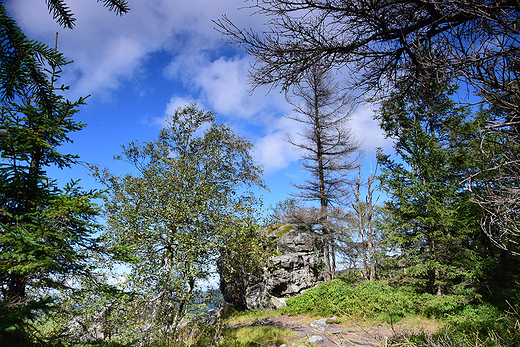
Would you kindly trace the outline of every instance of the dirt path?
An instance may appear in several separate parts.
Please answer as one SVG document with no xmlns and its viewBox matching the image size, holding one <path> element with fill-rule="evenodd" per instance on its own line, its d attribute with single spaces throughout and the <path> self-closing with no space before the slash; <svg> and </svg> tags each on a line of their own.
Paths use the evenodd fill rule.
<svg viewBox="0 0 520 347">
<path fill-rule="evenodd" d="M 276 317 L 270 317 L 247 323 L 239 323 L 230 325 L 231 328 L 238 328 L 248 326 L 274 326 L 287 328 L 293 330 L 295 334 L 285 338 L 289 341 L 288 346 L 306 346 L 305 341 L 312 336 L 320 336 L 322 340 L 315 344 L 323 347 L 354 346 L 379 347 L 385 346 L 385 341 L 396 334 L 411 334 L 415 329 L 409 329 L 406 325 L 402 324 L 394 327 L 394 329 L 381 325 L 364 328 L 360 326 L 343 324 L 332 323 L 321 329 L 316 329 L 311 326 L 309 318 L 305 317 L 291 316 L 278 316 Z M 431 326 L 421 329 L 434 331 L 438 328 Z"/>
</svg>

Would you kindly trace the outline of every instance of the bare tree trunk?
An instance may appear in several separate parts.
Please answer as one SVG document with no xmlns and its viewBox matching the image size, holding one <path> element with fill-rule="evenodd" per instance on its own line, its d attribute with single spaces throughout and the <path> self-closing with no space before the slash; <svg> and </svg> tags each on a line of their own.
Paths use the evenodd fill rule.
<svg viewBox="0 0 520 347">
<path fill-rule="evenodd" d="M 335 244 L 336 246 L 336 240 L 334 236 L 332 236 L 333 238 L 331 244 L 331 262 L 332 260 L 331 267 L 331 279 L 335 278 L 336 263 L 336 259 L 335 255 L 336 253 L 336 249 Z"/>
<path fill-rule="evenodd" d="M 326 235 L 325 233 L 323 239 L 324 260 L 324 280 L 326 281 L 330 281 L 331 279 L 331 275 L 330 254 L 330 244 L 327 233 Z"/>
<path fill-rule="evenodd" d="M 366 199 L 367 207 L 367 244 L 370 261 L 370 281 L 374 281 L 376 279 L 375 258 L 375 253 L 373 245 L 373 212 L 374 208 L 373 203 L 373 191 L 372 184 L 375 179 L 377 171 L 377 165 L 375 169 L 370 176 L 367 181 L 367 201 Z"/>
<path fill-rule="evenodd" d="M 311 69 L 295 90 L 295 99 L 289 101 L 298 115 L 288 118 L 304 124 L 306 128 L 300 135 L 303 141 L 299 142 L 287 137 L 288 142 L 303 150 L 302 163 L 303 167 L 310 175 L 304 184 L 294 185 L 301 192 L 295 195 L 306 201 L 313 201 L 317 204 L 316 209 L 321 212 L 319 218 L 309 222 L 316 225 L 322 230 L 324 261 L 324 277 L 327 282 L 333 277 L 335 269 L 334 240 L 331 236 L 335 231 L 331 224 L 331 208 L 343 204 L 350 180 L 346 175 L 357 167 L 356 159 L 351 159 L 351 155 L 358 153 L 359 145 L 347 124 L 352 110 L 353 104 L 346 93 L 332 78 L 328 70 L 321 65 L 316 65 Z"/>
<path fill-rule="evenodd" d="M 361 168 L 359 168 L 359 173 L 355 184 L 351 185 L 351 188 L 355 198 L 352 203 L 352 207 L 356 213 L 358 221 L 357 221 L 359 233 L 361 240 L 361 254 L 363 263 L 362 272 L 364 278 L 373 282 L 376 278 L 375 253 L 373 242 L 373 213 L 374 209 L 373 200 L 373 190 L 372 185 L 375 179 L 377 171 L 377 165 L 375 170 L 369 177 L 367 181 L 367 196 L 364 204 L 361 200 Z"/>
<path fill-rule="evenodd" d="M 361 183 L 361 169 L 360 167 L 358 177 L 355 184 L 355 189 L 353 186 L 352 189 L 355 199 L 352 205 L 353 208 L 356 213 L 358 220 L 358 230 L 361 237 L 361 245 L 362 267 L 362 274 L 364 279 L 368 279 L 368 275 L 367 266 L 368 262 L 367 255 L 367 242 L 365 230 L 366 226 L 365 213 L 363 205 L 360 199 L 361 191 L 360 193 Z"/>
</svg>

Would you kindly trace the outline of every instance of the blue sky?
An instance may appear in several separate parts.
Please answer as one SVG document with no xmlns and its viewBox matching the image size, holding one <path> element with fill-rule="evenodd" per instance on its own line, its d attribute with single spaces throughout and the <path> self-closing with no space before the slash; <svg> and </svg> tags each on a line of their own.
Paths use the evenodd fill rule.
<svg viewBox="0 0 520 347">
<path fill-rule="evenodd" d="M 65 146 L 63 152 L 78 154 L 84 162 L 108 167 L 112 172 L 121 174 L 132 170 L 123 163 L 114 161 L 112 156 L 119 154 L 122 145 L 134 140 L 151 141 L 157 136 L 168 114 L 172 114 L 176 108 L 196 101 L 200 107 L 217 112 L 219 121 L 229 123 L 233 130 L 255 144 L 255 160 L 264 167 L 264 178 L 271 191 L 263 193 L 264 202 L 268 206 L 286 198 L 293 189 L 290 184 L 301 182 L 305 176 L 298 162 L 299 155 L 283 138 L 286 133 L 297 136 L 299 125 L 285 118 L 293 112 L 283 94 L 260 87 L 252 94 L 248 93 L 247 73 L 253 60 L 243 50 L 225 43 L 212 22 L 226 15 L 239 27 L 262 31 L 267 18 L 253 13 L 242 0 L 199 0 L 183 1 L 161 0 L 129 0 L 130 12 L 122 17 L 116 16 L 94 0 L 68 0 L 69 5 L 77 20 L 74 30 L 60 28 L 48 13 L 44 0 L 4 0 L 4 6 L 29 37 L 53 46 L 56 32 L 60 33 L 58 47 L 73 63 L 64 68 L 61 81 L 72 88 L 64 95 L 71 100 L 90 94 L 87 104 L 81 108 L 78 119 L 88 125 L 85 129 L 72 135 L 73 143 Z M 384 139 L 378 125 L 372 119 L 371 105 L 360 105 L 352 116 L 351 125 L 354 133 L 365 149 L 364 172 L 368 174 L 375 161 L 375 147 L 384 147 L 388 152 L 391 148 L 391 142 Z M 72 179 L 81 179 L 81 186 L 89 189 L 102 187 L 93 180 L 84 166 L 77 166 L 69 170 L 49 172 L 62 183 Z M 337 75 L 340 79 L 348 76 Z"/>
</svg>

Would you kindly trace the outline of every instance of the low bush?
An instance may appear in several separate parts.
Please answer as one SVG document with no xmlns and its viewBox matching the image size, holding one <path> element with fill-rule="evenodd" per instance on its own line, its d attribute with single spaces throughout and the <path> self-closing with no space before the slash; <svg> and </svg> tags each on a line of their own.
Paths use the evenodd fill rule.
<svg viewBox="0 0 520 347">
<path fill-rule="evenodd" d="M 429 317 L 440 318 L 444 318 L 450 315 L 456 314 L 462 310 L 468 305 L 469 301 L 466 297 L 459 295 L 445 295 L 439 296 L 425 293 L 420 295 L 418 300 L 417 307 L 418 311 L 425 316 Z"/>
<path fill-rule="evenodd" d="M 283 309 L 282 313 L 291 315 L 296 314 L 304 314 L 323 317 L 348 315 L 363 318 L 395 321 L 410 314 L 417 313 L 417 301 L 419 297 L 409 288 L 403 287 L 395 288 L 382 281 L 372 282 L 365 282 L 354 285 L 342 280 L 337 279 L 322 284 L 305 292 L 299 296 L 287 299 L 287 307 Z"/>
<path fill-rule="evenodd" d="M 414 347 L 520 347 L 520 320 L 519 307 L 511 305 L 509 310 L 504 313 L 497 308 L 490 304 L 485 303 L 478 305 L 468 305 L 459 310 L 455 310 L 450 314 L 446 314 L 444 318 L 446 322 L 445 326 L 440 331 L 433 335 L 427 334 L 423 334 L 411 336 L 401 336 L 390 341 L 389 346 L 401 347 L 403 346 Z"/>
</svg>

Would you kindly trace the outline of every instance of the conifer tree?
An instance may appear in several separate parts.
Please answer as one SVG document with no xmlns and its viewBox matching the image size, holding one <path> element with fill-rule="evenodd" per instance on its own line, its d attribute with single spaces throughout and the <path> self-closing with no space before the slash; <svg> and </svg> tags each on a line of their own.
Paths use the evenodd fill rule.
<svg viewBox="0 0 520 347">
<path fill-rule="evenodd" d="M 58 148 L 69 140 L 69 134 L 83 128 L 84 124 L 75 121 L 73 117 L 84 102 L 84 97 L 73 103 L 55 93 L 54 84 L 60 71 L 57 65 L 51 65 L 50 76 L 43 85 L 47 86 L 46 98 L 38 98 L 38 91 L 28 87 L 17 89 L 12 101 L 4 99 L 0 107 L 0 297 L 0 333 L 5 340 L 12 338 L 14 344 L 28 343 L 31 339 L 26 328 L 28 321 L 38 309 L 48 309 L 50 291 L 58 290 L 68 287 L 73 281 L 73 276 L 89 275 L 88 252 L 96 250 L 97 243 L 92 234 L 98 230 L 95 218 L 99 212 L 97 207 L 91 200 L 100 196 L 97 192 L 83 192 L 74 180 L 62 188 L 58 187 L 56 181 L 48 177 L 46 171 L 48 167 L 55 166 L 59 168 L 69 167 L 77 162 L 77 156 L 58 152 Z"/>
<path fill-rule="evenodd" d="M 463 107 L 456 107 L 451 97 L 456 89 L 447 82 L 441 83 L 431 81 L 396 93 L 391 101 L 384 103 L 377 116 L 387 136 L 395 139 L 395 150 L 398 158 L 392 161 L 389 156 L 380 153 L 379 160 L 383 169 L 381 177 L 382 186 L 391 197 L 386 206 L 391 222 L 387 227 L 390 236 L 389 240 L 400 250 L 403 258 L 407 260 L 407 274 L 420 289 L 433 294 L 460 293 L 470 287 L 481 274 L 483 255 L 480 251 L 480 209 L 470 201 L 469 191 L 460 184 L 474 168 L 475 161 L 471 159 L 471 150 L 463 140 L 477 129 L 478 118 L 470 117 L 469 110 Z"/>
<path fill-rule="evenodd" d="M 29 39 L 13 19 L 9 17 L 4 6 L 0 2 L 0 343 L 9 346 L 30 345 L 34 342 L 46 343 L 30 323 L 38 314 L 51 308 L 52 295 L 75 284 L 77 276 L 91 276 L 89 256 L 99 250 L 97 239 L 92 235 L 99 230 L 95 220 L 100 210 L 91 200 L 101 195 L 94 191 L 82 191 L 77 181 L 72 181 L 60 189 L 55 180 L 47 176 L 46 169 L 52 166 L 60 168 L 69 167 L 77 162 L 78 156 L 60 153 L 57 148 L 70 141 L 69 133 L 81 130 L 85 125 L 73 119 L 79 107 L 84 104 L 85 98 L 72 102 L 57 94 L 57 90 L 64 91 L 68 87 L 56 85 L 62 68 L 68 62 L 57 49 Z M 74 19 L 62 0 L 48 0 L 49 11 L 54 11 L 54 17 L 61 25 L 72 27 Z M 104 5 L 120 14 L 128 11 L 124 0 L 105 0 Z"/>
</svg>

